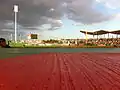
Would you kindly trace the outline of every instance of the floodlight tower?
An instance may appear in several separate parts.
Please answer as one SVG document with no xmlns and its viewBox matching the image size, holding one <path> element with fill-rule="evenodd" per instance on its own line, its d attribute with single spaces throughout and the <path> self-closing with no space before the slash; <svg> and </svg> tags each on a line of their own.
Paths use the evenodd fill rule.
<svg viewBox="0 0 120 90">
<path fill-rule="evenodd" d="M 18 5 L 14 5 L 14 21 L 15 19 L 14 23 L 15 35 L 15 42 L 17 42 L 17 17 L 18 9 Z"/>
</svg>

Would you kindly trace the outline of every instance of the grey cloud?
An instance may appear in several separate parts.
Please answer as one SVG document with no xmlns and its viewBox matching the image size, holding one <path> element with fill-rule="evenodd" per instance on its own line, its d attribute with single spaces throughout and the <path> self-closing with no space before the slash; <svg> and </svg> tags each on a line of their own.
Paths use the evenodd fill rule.
<svg viewBox="0 0 120 90">
<path fill-rule="evenodd" d="M 14 14 L 12 8 L 13 8 L 13 4 L 18 4 L 20 8 L 19 9 L 18 17 L 19 29 L 34 30 L 41 30 L 38 28 L 33 28 L 36 27 L 41 27 L 41 25 L 46 24 L 50 24 L 51 26 L 49 29 L 51 30 L 58 29 L 58 28 L 63 26 L 63 23 L 62 23 L 58 21 L 62 19 L 60 18 L 64 16 L 65 13 L 68 18 L 73 20 L 77 22 L 85 23 L 89 24 L 93 23 L 97 23 L 108 20 L 111 18 L 108 16 L 106 16 L 92 7 L 95 5 L 93 4 L 97 1 L 93 0 L 1 0 L 0 3 L 0 29 L 12 29 L 15 27 L 13 26 L 7 25 L 9 26 L 3 25 L 9 22 L 7 21 L 13 21 L 14 19 Z M 32 28 L 29 28 L 30 27 Z"/>
<path fill-rule="evenodd" d="M 19 24 L 23 26 L 24 27 L 33 26 L 37 26 L 41 24 L 42 24 L 46 23 L 40 18 L 44 16 L 55 18 L 60 18 L 60 13 L 58 11 L 50 12 L 49 9 L 53 8 L 57 8 L 57 7 L 59 3 L 55 0 L 4 0 L 4 1 L 2 0 L 0 4 L 0 20 L 2 21 L 7 20 L 11 20 L 15 19 L 13 17 L 14 14 L 12 10 L 13 6 L 13 4 L 18 4 L 20 8 L 19 10 L 21 11 L 18 13 L 19 17 L 18 15 L 18 20 Z"/>
<path fill-rule="evenodd" d="M 96 0 L 97 2 L 102 3 L 107 7 L 112 9 L 116 9 L 120 8 L 120 0 Z"/>
<path fill-rule="evenodd" d="M 112 17 L 108 16 L 106 16 L 102 13 L 98 11 L 94 8 L 93 7 L 95 3 L 95 1 L 93 0 L 83 0 L 81 3 L 81 0 L 74 0 L 73 2 L 69 3 L 68 2 L 67 9 L 68 18 L 73 20 L 77 22 L 81 22 L 87 24 L 97 23 L 100 22 L 108 20 Z"/>
</svg>

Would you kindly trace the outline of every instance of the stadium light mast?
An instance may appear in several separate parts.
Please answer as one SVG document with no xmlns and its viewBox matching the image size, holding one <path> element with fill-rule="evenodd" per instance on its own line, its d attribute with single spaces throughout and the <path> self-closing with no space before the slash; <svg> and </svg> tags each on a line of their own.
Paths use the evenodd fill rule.
<svg viewBox="0 0 120 90">
<path fill-rule="evenodd" d="M 17 42 L 17 17 L 18 9 L 18 5 L 14 5 L 14 21 L 15 19 L 14 23 L 15 35 L 15 42 Z"/>
</svg>

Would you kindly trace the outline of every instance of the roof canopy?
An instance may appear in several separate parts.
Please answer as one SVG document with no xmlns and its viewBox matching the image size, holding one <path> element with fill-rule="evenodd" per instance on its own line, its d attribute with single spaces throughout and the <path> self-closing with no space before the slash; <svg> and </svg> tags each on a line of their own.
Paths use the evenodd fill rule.
<svg viewBox="0 0 120 90">
<path fill-rule="evenodd" d="M 93 35 L 101 35 L 109 33 L 114 34 L 120 34 L 120 30 L 115 31 L 111 31 L 99 30 L 100 31 L 91 32 L 87 32 L 88 33 L 86 34 Z M 85 34 L 86 32 L 86 31 L 80 31 L 80 32 Z"/>
<path fill-rule="evenodd" d="M 87 32 L 88 33 L 86 34 L 93 35 L 93 32 Z M 79 31 L 85 34 L 86 32 L 86 31 Z"/>
<path fill-rule="evenodd" d="M 109 33 L 109 32 L 104 30 L 101 30 L 93 32 L 93 35 L 101 35 Z"/>
<path fill-rule="evenodd" d="M 116 34 L 120 34 L 120 30 L 116 30 L 118 31 L 113 31 L 109 33 Z"/>
</svg>

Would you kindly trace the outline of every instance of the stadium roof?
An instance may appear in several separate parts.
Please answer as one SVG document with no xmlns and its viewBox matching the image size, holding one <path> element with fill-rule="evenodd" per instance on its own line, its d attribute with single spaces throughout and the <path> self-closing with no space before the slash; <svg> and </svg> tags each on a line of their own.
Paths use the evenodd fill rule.
<svg viewBox="0 0 120 90">
<path fill-rule="evenodd" d="M 100 31 L 91 32 L 87 32 L 88 33 L 86 34 L 93 35 L 101 35 L 109 33 L 114 34 L 120 34 L 120 30 L 112 31 L 98 30 Z M 85 34 L 86 32 L 86 31 L 80 31 L 80 32 Z"/>
<path fill-rule="evenodd" d="M 93 35 L 93 32 L 87 32 L 88 33 L 86 34 Z M 80 32 L 85 34 L 86 32 L 86 31 L 80 31 Z"/>
<path fill-rule="evenodd" d="M 93 32 L 94 35 L 101 35 L 109 33 L 109 32 L 104 30 L 101 30 Z"/>
<path fill-rule="evenodd" d="M 120 30 L 116 30 L 118 31 L 113 31 L 109 33 L 116 34 L 120 34 Z"/>
</svg>

